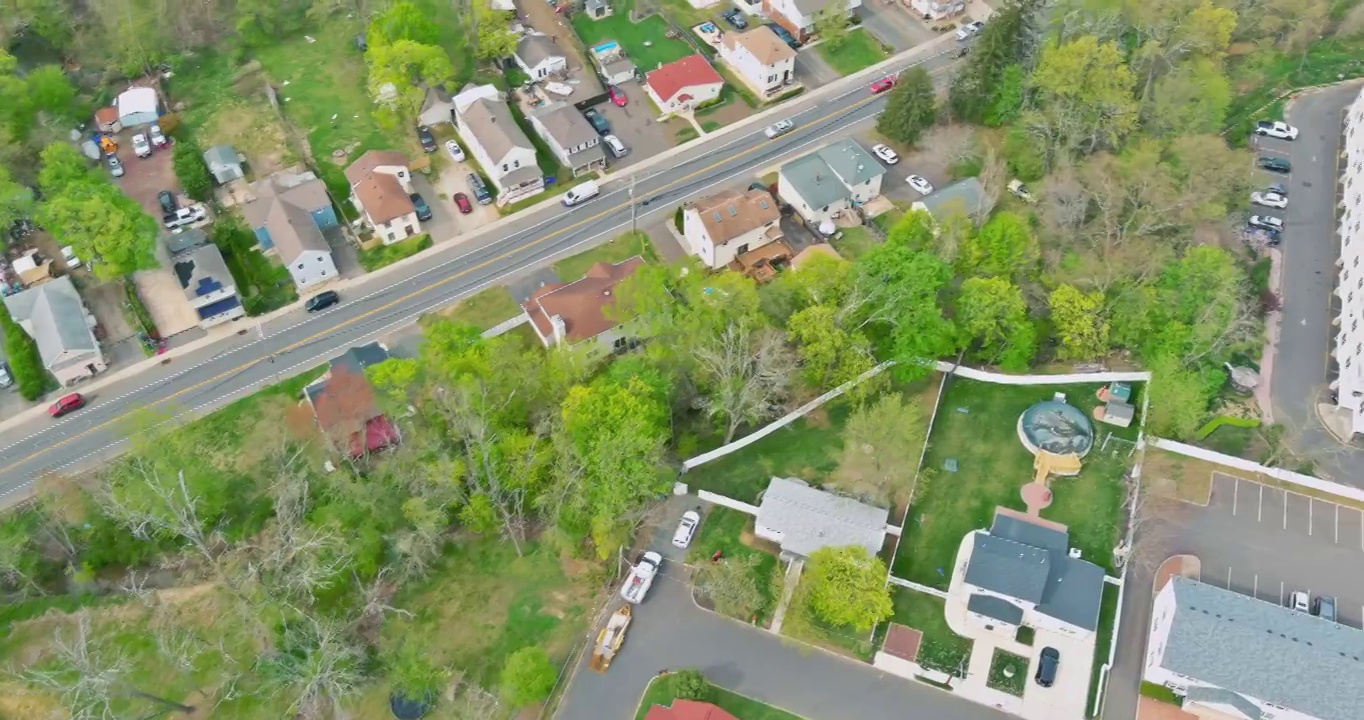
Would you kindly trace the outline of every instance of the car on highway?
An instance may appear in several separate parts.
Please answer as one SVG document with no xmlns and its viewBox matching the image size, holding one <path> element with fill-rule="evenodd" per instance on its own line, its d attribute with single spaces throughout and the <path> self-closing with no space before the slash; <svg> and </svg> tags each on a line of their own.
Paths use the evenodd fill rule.
<svg viewBox="0 0 1364 720">
<path fill-rule="evenodd" d="M 329 290 L 317 294 L 308 299 L 305 304 L 305 310 L 310 313 L 316 312 L 332 306 L 339 302 L 339 294 L 333 290 Z"/>
<path fill-rule="evenodd" d="M 788 119 L 784 119 L 768 126 L 764 130 L 765 136 L 770 139 L 774 139 L 791 131 L 795 128 L 794 122 Z"/>
<path fill-rule="evenodd" d="M 700 514 L 693 510 L 684 513 L 674 534 L 672 543 L 675 547 L 684 549 L 688 547 L 700 522 Z"/>
<path fill-rule="evenodd" d="M 173 193 L 167 190 L 163 190 L 158 193 L 158 201 L 164 217 L 175 213 L 178 209 L 178 203 Z"/>
<path fill-rule="evenodd" d="M 158 124 L 152 124 L 149 128 L 149 138 L 152 145 L 155 148 L 163 147 L 167 145 L 168 141 L 162 130 Z"/>
<path fill-rule="evenodd" d="M 605 136 L 611 133 L 611 128 L 609 123 L 603 115 L 593 108 L 589 108 L 583 111 L 583 114 L 599 135 Z"/>
<path fill-rule="evenodd" d="M 1272 192 L 1261 192 L 1257 191 L 1251 193 L 1250 200 L 1253 204 L 1271 208 L 1280 209 L 1286 208 L 1287 200 L 1285 196 Z"/>
<path fill-rule="evenodd" d="M 934 190 L 932 184 L 925 178 L 921 176 L 911 174 L 906 179 L 907 184 L 913 189 L 923 195 L 930 195 Z"/>
<path fill-rule="evenodd" d="M 132 136 L 132 146 L 137 157 L 142 158 L 149 157 L 152 153 L 152 148 L 146 134 L 139 133 Z"/>
<path fill-rule="evenodd" d="M 1045 647 L 1040 654 L 1034 680 L 1040 687 L 1052 687 L 1058 672 L 1060 658 L 1059 651 L 1052 647 Z"/>
<path fill-rule="evenodd" d="M 60 398 L 48 408 L 49 415 L 54 418 L 59 418 L 84 406 L 86 402 L 84 396 L 79 393 L 71 393 Z"/>
<path fill-rule="evenodd" d="M 436 140 L 430 128 L 424 125 L 418 125 L 416 130 L 419 141 L 423 151 L 428 153 L 433 152 L 437 149 Z"/>
<path fill-rule="evenodd" d="M 721 16 L 729 25 L 738 30 L 745 30 L 748 26 L 748 22 L 744 17 L 742 11 L 735 9 L 730 9 L 720 14 Z"/>
<path fill-rule="evenodd" d="M 632 568 L 621 589 L 620 594 L 623 599 L 632 604 L 639 604 L 644 600 L 653 581 L 660 569 L 663 559 L 658 552 L 649 551 L 644 554 L 639 563 Z"/>
<path fill-rule="evenodd" d="M 958 41 L 966 41 L 978 34 L 984 28 L 984 21 L 974 21 L 962 25 L 957 29 L 955 34 Z"/>
<path fill-rule="evenodd" d="M 1290 594 L 1288 606 L 1295 611 L 1309 614 L 1310 608 L 1308 593 L 1301 591 L 1294 591 Z"/>
<path fill-rule="evenodd" d="M 447 154 L 453 162 L 462 162 L 466 159 L 463 149 L 456 140 L 451 139 L 444 142 L 444 146 Z"/>
<path fill-rule="evenodd" d="M 432 217 L 432 212 L 429 206 L 420 193 L 411 193 L 409 197 L 414 207 L 418 221 L 430 221 Z"/>
<path fill-rule="evenodd" d="M 874 144 L 871 149 L 874 155 L 889 166 L 898 163 L 899 159 L 898 154 L 891 148 L 884 144 Z"/>
<path fill-rule="evenodd" d="M 125 172 L 123 165 L 116 155 L 109 155 L 106 162 L 109 171 L 112 176 L 116 178 L 124 176 Z"/>
<path fill-rule="evenodd" d="M 1252 227 L 1257 228 L 1275 231 L 1282 231 L 1284 227 L 1283 221 L 1280 217 L 1265 215 L 1251 215 L 1248 221 L 1248 225 Z"/>
<path fill-rule="evenodd" d="M 474 173 L 470 173 L 467 177 L 468 183 L 476 201 L 480 204 L 485 205 L 489 204 L 494 200 L 486 184 L 478 174 Z"/>
<path fill-rule="evenodd" d="M 778 38 L 788 45 L 791 49 L 795 50 L 800 47 L 800 42 L 788 31 L 783 27 L 775 23 L 769 23 L 767 25 Z"/>
<path fill-rule="evenodd" d="M 1297 128 L 1281 121 L 1268 121 L 1266 120 L 1257 122 L 1254 132 L 1257 136 L 1264 136 L 1287 140 L 1291 141 L 1296 139 L 1299 133 Z"/>
<path fill-rule="evenodd" d="M 893 88 L 896 82 L 896 76 L 890 75 L 877 80 L 870 85 L 871 94 L 879 94 L 887 91 Z"/>
<path fill-rule="evenodd" d="M 1257 160 L 1257 166 L 1268 171 L 1285 174 L 1291 172 L 1291 164 L 1288 160 L 1281 158 L 1269 156 L 1260 156 Z"/>
<path fill-rule="evenodd" d="M 454 193 L 453 199 L 458 209 L 461 214 L 470 214 L 472 211 L 472 206 L 467 195 L 463 193 Z"/>
</svg>

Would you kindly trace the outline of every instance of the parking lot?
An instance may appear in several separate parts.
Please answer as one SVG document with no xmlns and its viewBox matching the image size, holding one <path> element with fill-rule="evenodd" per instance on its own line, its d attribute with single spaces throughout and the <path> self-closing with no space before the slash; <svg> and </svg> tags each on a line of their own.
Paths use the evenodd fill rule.
<svg viewBox="0 0 1364 720">
<path fill-rule="evenodd" d="M 1336 597 L 1339 621 L 1358 628 L 1364 619 L 1364 575 L 1359 572 L 1364 563 L 1364 515 L 1359 510 L 1215 472 L 1209 507 L 1190 516 L 1180 540 L 1181 552 L 1190 552 L 1202 560 L 1202 580 L 1270 602 L 1285 604 L 1293 591 L 1307 591 L 1311 596 L 1328 595 Z"/>
<path fill-rule="evenodd" d="M 608 168 L 626 167 L 655 156 L 674 147 L 673 136 L 669 129 L 657 121 L 654 111 L 642 85 L 637 83 L 628 83 L 620 87 L 627 97 L 627 105 L 622 108 L 608 102 L 597 105 L 594 109 L 605 116 L 610 124 L 611 130 L 630 150 L 626 157 L 617 159 L 608 153 Z"/>
</svg>

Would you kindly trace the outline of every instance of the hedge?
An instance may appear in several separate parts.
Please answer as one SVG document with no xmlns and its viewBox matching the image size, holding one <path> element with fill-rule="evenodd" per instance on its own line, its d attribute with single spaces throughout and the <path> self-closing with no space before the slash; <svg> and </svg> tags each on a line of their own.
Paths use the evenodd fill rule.
<svg viewBox="0 0 1364 720">
<path fill-rule="evenodd" d="M 6 306 L 0 302 L 0 326 L 3 330 L 3 345 L 12 376 L 22 396 L 29 401 L 38 399 L 45 391 L 47 384 L 47 375 L 42 363 L 36 343 L 12 318 Z"/>
<path fill-rule="evenodd" d="M 1197 431 L 1196 438 L 1202 440 L 1224 425 L 1241 428 L 1256 428 L 1260 426 L 1260 420 L 1253 418 L 1245 418 L 1229 416 L 1217 416 Z"/>
</svg>

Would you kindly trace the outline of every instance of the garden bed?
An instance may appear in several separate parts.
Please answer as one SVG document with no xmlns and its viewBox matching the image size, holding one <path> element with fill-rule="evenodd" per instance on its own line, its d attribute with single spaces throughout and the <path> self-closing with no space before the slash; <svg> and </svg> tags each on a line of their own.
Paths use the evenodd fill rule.
<svg viewBox="0 0 1364 720">
<path fill-rule="evenodd" d="M 988 687 L 1019 697 L 1023 697 L 1029 662 L 1027 658 L 996 648 L 992 657 L 989 675 L 986 683 Z"/>
<path fill-rule="evenodd" d="M 973 640 L 954 633 L 948 626 L 945 619 L 945 603 L 941 598 L 894 585 L 892 592 L 894 612 L 889 621 L 919 630 L 922 634 L 916 661 L 922 667 L 960 676 L 964 676 L 973 646 Z M 884 639 L 886 625 L 878 630 L 878 648 Z"/>
</svg>

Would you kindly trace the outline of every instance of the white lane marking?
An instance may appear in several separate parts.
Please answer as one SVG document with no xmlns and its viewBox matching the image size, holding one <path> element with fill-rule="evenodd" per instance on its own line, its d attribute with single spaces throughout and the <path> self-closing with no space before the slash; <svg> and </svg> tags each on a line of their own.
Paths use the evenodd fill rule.
<svg viewBox="0 0 1364 720">
<path fill-rule="evenodd" d="M 1259 598 L 1258 597 L 1258 574 L 1254 574 L 1253 591 L 1252 596 Z"/>
<path fill-rule="evenodd" d="M 1335 518 L 1334 539 L 1334 543 L 1337 544 L 1339 543 L 1339 517 L 1340 505 L 1336 503 L 1335 508 Z"/>
<path fill-rule="evenodd" d="M 1262 521 L 1263 505 L 1263 501 L 1264 485 L 1259 485 L 1259 503 L 1257 509 L 1257 523 Z"/>
<path fill-rule="evenodd" d="M 1233 516 L 1237 515 L 1237 511 L 1239 492 L 1239 478 L 1234 479 L 1233 506 Z"/>
<path fill-rule="evenodd" d="M 1232 569 L 1229 565 L 1227 572 L 1227 590 L 1231 590 Z"/>
<path fill-rule="evenodd" d="M 1284 604 L 1285 589 L 1284 584 L 1281 580 L 1281 584 L 1279 596 L 1279 604 L 1282 605 Z"/>
<path fill-rule="evenodd" d="M 1286 530 L 1287 528 L 1287 518 L 1288 504 L 1289 502 L 1287 493 L 1285 491 L 1283 499 L 1283 529 Z"/>
<path fill-rule="evenodd" d="M 1313 499 L 1309 496 L 1309 515 L 1308 532 L 1309 538 L 1312 534 L 1313 528 L 1313 511 L 1314 503 Z"/>
</svg>

